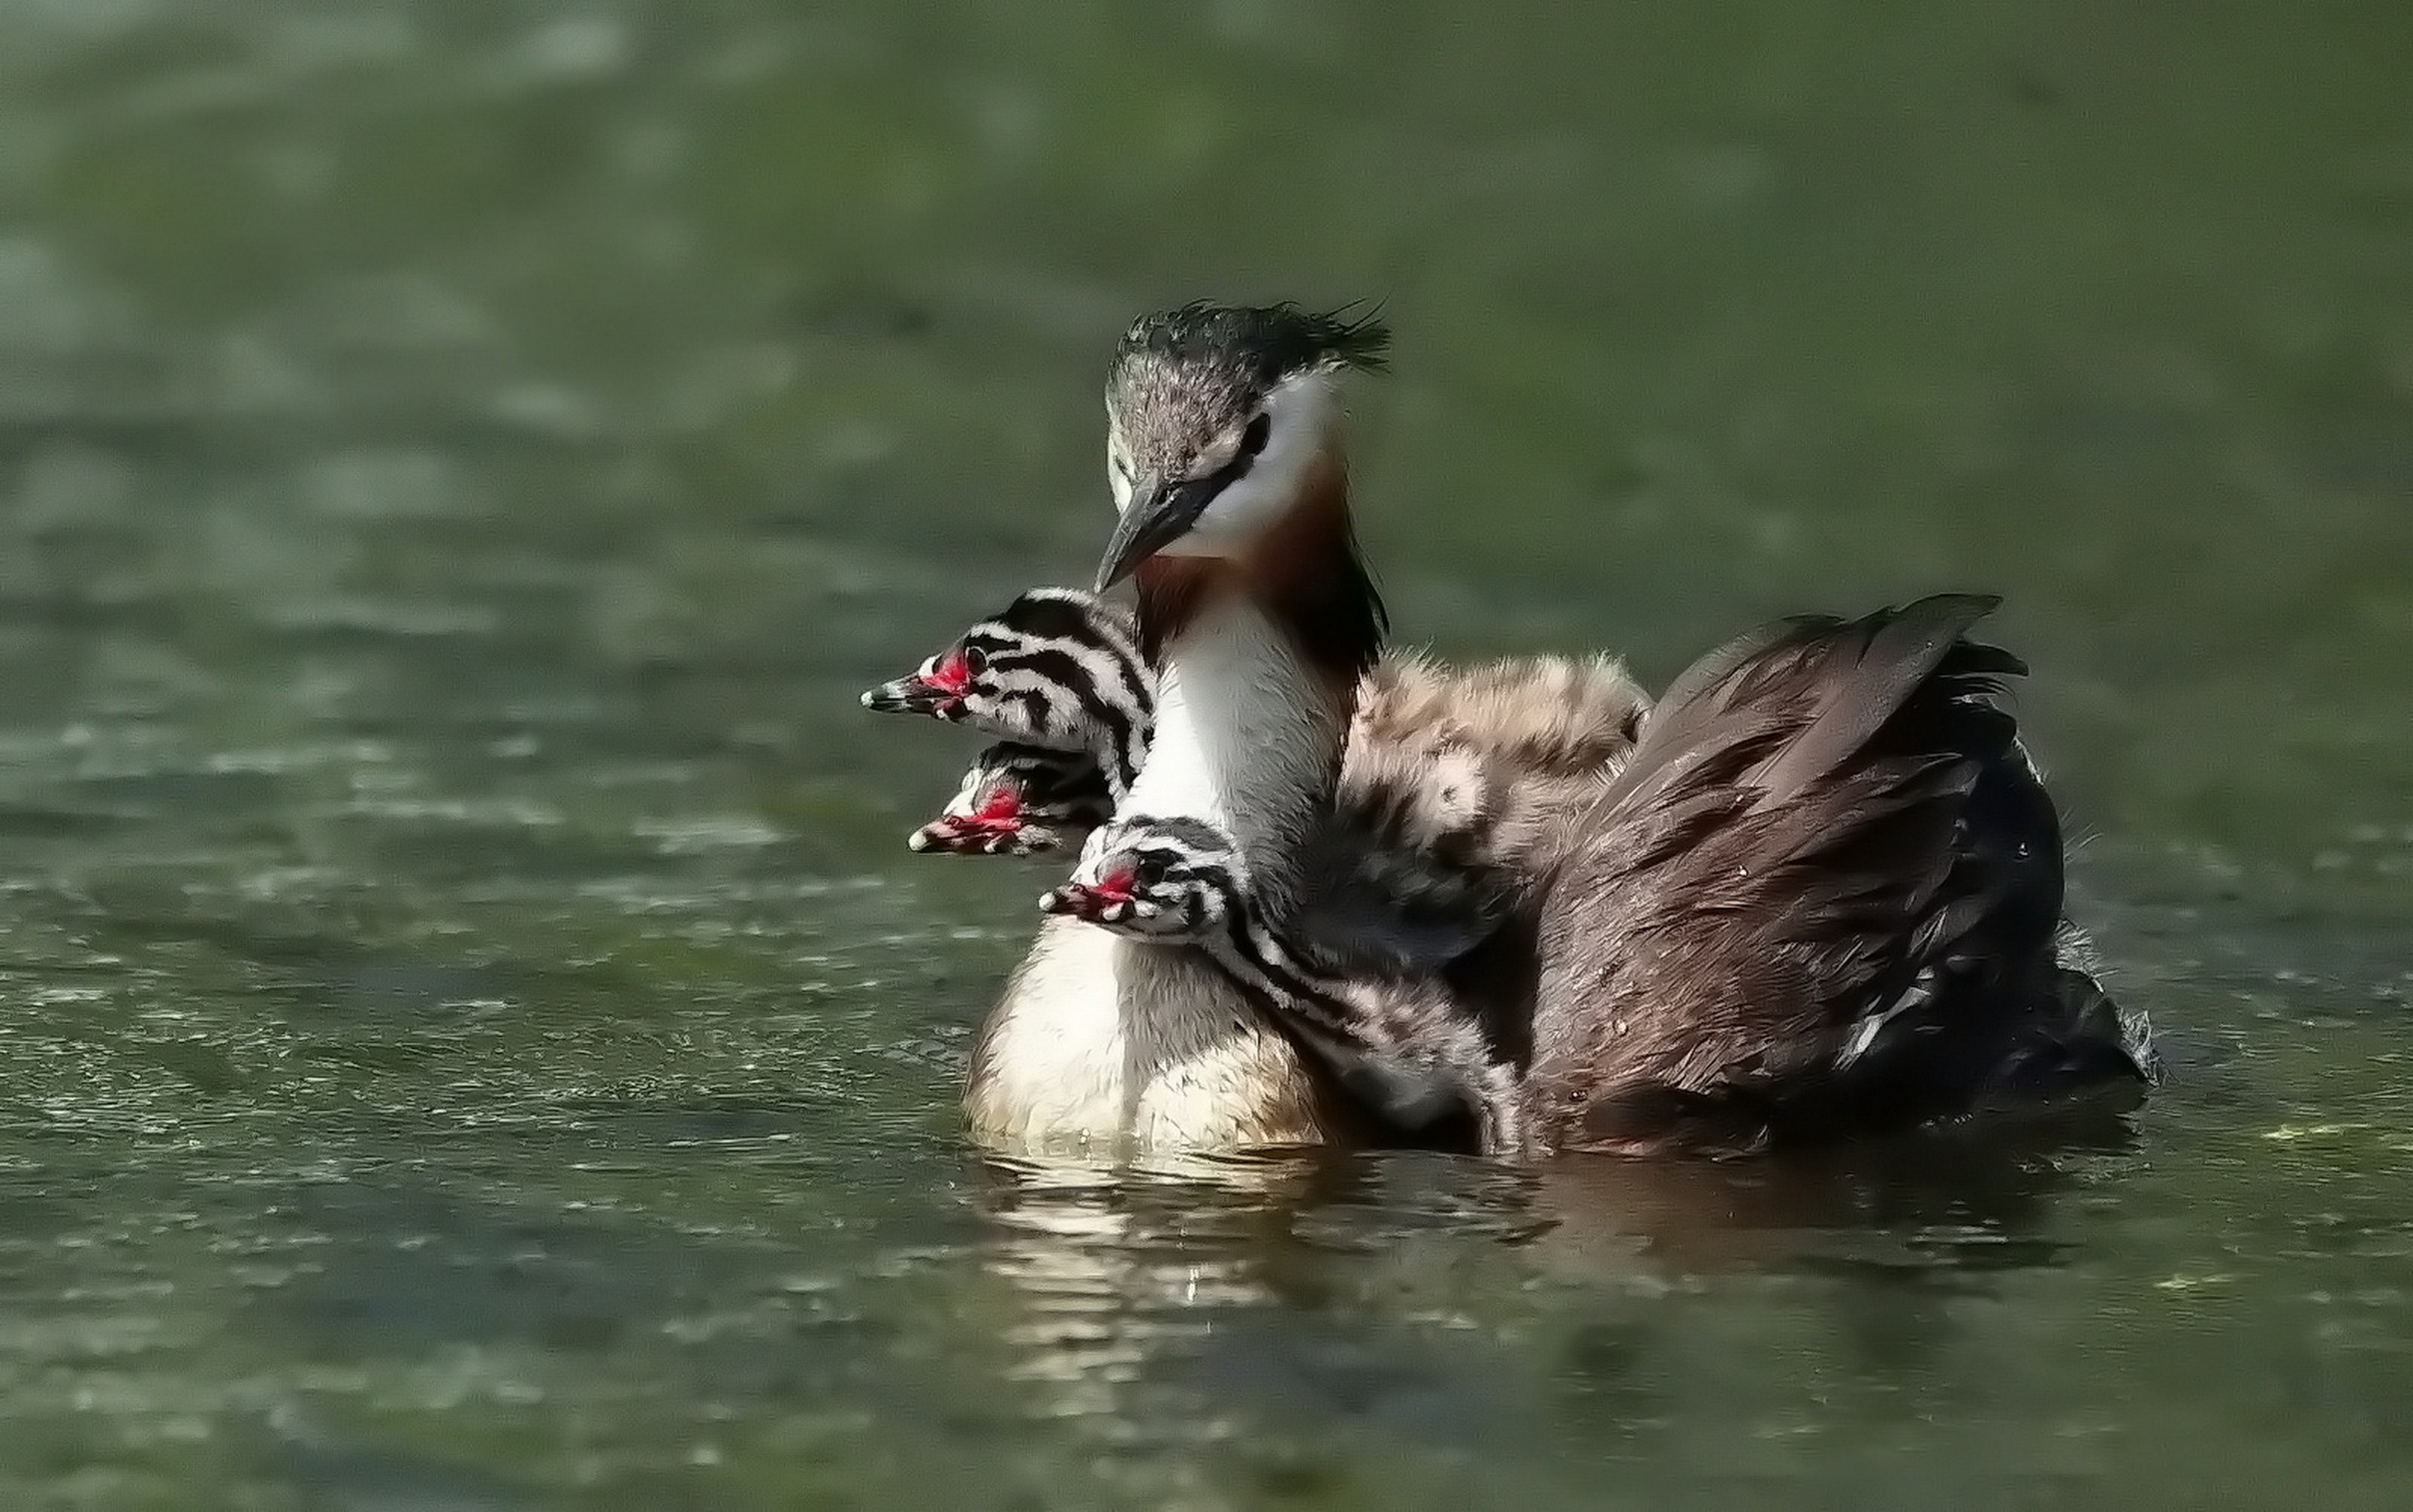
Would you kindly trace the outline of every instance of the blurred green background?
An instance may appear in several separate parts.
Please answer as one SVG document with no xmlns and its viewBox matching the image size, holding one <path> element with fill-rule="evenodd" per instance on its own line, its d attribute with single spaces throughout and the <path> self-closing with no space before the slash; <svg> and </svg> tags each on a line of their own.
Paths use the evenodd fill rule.
<svg viewBox="0 0 2413 1512">
<path fill-rule="evenodd" d="M 0 0 L 0 1503 L 12 1507 L 2002 1505 L 2405 1505 L 2413 1489 L 2406 921 L 2413 874 L 2413 10 L 2398 3 L 1485 5 L 1272 0 L 1170 5 L 586 0 Z M 1027 936 L 1045 867 L 913 859 L 900 838 L 946 794 L 970 741 L 859 714 L 851 699 L 1024 585 L 1084 577 L 1106 523 L 1098 388 L 1111 340 L 1134 313 L 1196 296 L 1385 301 L 1398 371 L 1357 390 L 1361 524 L 1404 636 L 1454 656 L 1605 644 L 1654 682 L 1755 617 L 1964 587 L 2008 595 L 1996 632 L 2036 668 L 2022 709 L 2073 823 L 2078 910 L 2166 1034 L 2176 1077 L 2117 1150 L 1877 1152 L 1798 1169 L 1589 1170 L 1516 1181 L 1467 1163 L 1380 1157 L 1127 1179 L 986 1167 L 955 1127 L 962 1042 Z"/>
</svg>

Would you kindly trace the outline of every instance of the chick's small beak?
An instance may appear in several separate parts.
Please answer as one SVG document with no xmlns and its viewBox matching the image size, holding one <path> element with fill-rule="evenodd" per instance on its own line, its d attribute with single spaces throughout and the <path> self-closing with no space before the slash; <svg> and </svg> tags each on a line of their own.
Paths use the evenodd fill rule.
<svg viewBox="0 0 2413 1512">
<path fill-rule="evenodd" d="M 1129 506 L 1122 513 L 1102 556 L 1094 587 L 1100 593 L 1117 584 L 1159 551 L 1190 532 L 1222 486 L 1219 477 L 1170 482 L 1143 477 L 1133 486 Z"/>
<path fill-rule="evenodd" d="M 1109 872 L 1093 884 L 1072 879 L 1043 895 L 1040 905 L 1043 912 L 1069 914 L 1089 921 L 1116 921 L 1131 915 L 1134 905 L 1132 873 L 1119 869 Z"/>
<path fill-rule="evenodd" d="M 874 712 L 936 715 L 956 697 L 953 691 L 940 687 L 916 674 L 881 684 L 861 694 L 863 707 Z"/>
<path fill-rule="evenodd" d="M 1077 882 L 1066 882 L 1042 894 L 1039 903 L 1040 911 L 1053 915 L 1067 915 L 1083 918 L 1094 917 L 1102 905 L 1102 902 L 1090 888 Z"/>
</svg>

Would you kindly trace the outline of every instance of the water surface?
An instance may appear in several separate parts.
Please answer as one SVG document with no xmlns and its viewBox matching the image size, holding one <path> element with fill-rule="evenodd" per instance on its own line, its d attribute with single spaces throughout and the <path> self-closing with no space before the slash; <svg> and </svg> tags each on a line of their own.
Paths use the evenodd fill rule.
<svg viewBox="0 0 2413 1512">
<path fill-rule="evenodd" d="M 519 0 L 15 0 L 0 5 L 0 1505 L 70 1508 L 1842 1506 L 2403 1506 L 2413 1493 L 2413 1118 L 2408 1118 L 2413 681 L 2413 12 L 2394 4 L 1577 7 L 1240 0 L 1191 7 Z M 990 1166 L 956 1130 L 964 1041 L 1028 934 L 1045 867 L 912 858 L 900 839 L 948 791 L 967 739 L 861 715 L 851 699 L 1025 583 L 1078 579 L 1103 534 L 1098 379 L 1111 337 L 1134 312 L 1201 293 L 1388 300 L 1399 371 L 1359 402 L 1363 525 L 1404 633 L 1450 655 L 1611 644 L 1652 682 L 1756 616 L 1976 586 L 2009 595 L 1998 632 L 2037 667 L 2024 712 L 2079 833 L 2077 899 L 2134 1000 L 2163 1022 L 2176 1079 L 2122 1138 L 2080 1149 L 1950 1139 L 1781 1167 L 1582 1165 L 1530 1176 L 1427 1156 L 1225 1164 L 1148 1177 Z"/>
</svg>

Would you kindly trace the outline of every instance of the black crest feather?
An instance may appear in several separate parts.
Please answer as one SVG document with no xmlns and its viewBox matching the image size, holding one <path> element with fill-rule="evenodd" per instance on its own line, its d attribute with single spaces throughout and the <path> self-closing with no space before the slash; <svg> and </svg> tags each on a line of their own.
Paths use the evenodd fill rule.
<svg viewBox="0 0 2413 1512">
<path fill-rule="evenodd" d="M 1195 301 L 1168 311 L 1142 316 L 1130 327 L 1117 348 L 1117 364 L 1145 353 L 1187 363 L 1251 369 L 1258 385 L 1268 388 L 1291 376 L 1325 366 L 1381 372 L 1386 365 L 1391 334 L 1377 306 L 1345 305 L 1331 312 L 1312 312 L 1288 301 L 1252 307 Z"/>
</svg>

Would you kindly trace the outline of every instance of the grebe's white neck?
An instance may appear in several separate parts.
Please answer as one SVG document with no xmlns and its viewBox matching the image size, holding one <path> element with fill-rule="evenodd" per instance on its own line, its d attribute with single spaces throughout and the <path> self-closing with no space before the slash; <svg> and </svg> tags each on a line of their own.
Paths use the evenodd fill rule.
<svg viewBox="0 0 2413 1512">
<path fill-rule="evenodd" d="M 1282 902 L 1297 844 L 1320 807 L 1328 802 L 1337 777 L 1348 714 L 1343 697 L 1309 660 L 1293 635 L 1252 597 L 1237 593 L 1206 604 L 1162 653 L 1153 743 L 1123 810 L 1166 816 L 1197 818 L 1232 832 L 1273 902 Z"/>
</svg>

